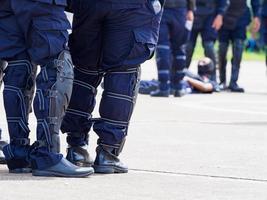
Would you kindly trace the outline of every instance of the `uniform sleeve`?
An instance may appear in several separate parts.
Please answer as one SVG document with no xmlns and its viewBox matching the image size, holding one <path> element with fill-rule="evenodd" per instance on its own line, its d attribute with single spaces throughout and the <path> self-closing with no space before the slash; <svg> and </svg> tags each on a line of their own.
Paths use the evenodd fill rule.
<svg viewBox="0 0 267 200">
<path fill-rule="evenodd" d="M 216 10 L 217 12 L 215 13 L 222 15 L 224 15 L 229 5 L 229 0 L 217 0 Z"/>
<path fill-rule="evenodd" d="M 260 0 L 251 0 L 251 4 L 254 17 L 259 17 L 261 12 L 261 5 Z"/>
<path fill-rule="evenodd" d="M 194 11 L 196 7 L 196 0 L 187 0 L 188 10 L 190 10 Z"/>
</svg>

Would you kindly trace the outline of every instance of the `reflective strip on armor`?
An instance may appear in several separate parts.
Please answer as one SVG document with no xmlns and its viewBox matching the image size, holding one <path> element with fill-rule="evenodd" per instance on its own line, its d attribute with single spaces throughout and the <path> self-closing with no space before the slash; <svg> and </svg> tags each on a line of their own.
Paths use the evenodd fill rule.
<svg viewBox="0 0 267 200">
<path fill-rule="evenodd" d="M 168 45 L 158 45 L 157 47 L 158 49 L 162 49 L 169 50 L 170 48 L 170 46 Z"/>
<path fill-rule="evenodd" d="M 158 73 L 161 74 L 170 74 L 170 71 L 168 70 L 158 70 Z"/>
</svg>

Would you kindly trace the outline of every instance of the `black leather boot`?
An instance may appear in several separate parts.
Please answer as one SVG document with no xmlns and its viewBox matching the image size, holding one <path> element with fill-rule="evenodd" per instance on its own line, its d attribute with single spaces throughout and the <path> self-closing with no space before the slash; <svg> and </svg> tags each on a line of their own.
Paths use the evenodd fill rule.
<svg viewBox="0 0 267 200">
<path fill-rule="evenodd" d="M 235 40 L 233 44 L 233 51 L 232 66 L 231 79 L 228 89 L 232 92 L 236 92 L 243 93 L 244 91 L 244 89 L 238 86 L 237 82 L 239 77 L 240 66 L 242 58 L 243 48 L 243 40 Z"/>
<path fill-rule="evenodd" d="M 8 143 L 5 141 L 0 140 L 0 164 L 6 164 L 5 155 L 4 157 L 3 151 L 3 147 L 7 145 Z"/>
<path fill-rule="evenodd" d="M 128 167 L 121 162 L 118 157 L 119 154 L 121 150 L 120 146 L 114 145 L 109 145 L 99 144 L 96 149 L 97 156 L 96 157 L 93 167 L 95 171 L 95 173 L 102 173 L 106 174 L 117 173 L 127 173 L 128 171 Z"/>
<path fill-rule="evenodd" d="M 92 158 L 90 156 L 87 150 L 87 145 L 83 146 L 69 146 L 67 149 L 67 154 L 66 159 L 70 161 L 72 163 L 78 166 L 83 167 L 90 167 L 92 166 L 94 162 Z"/>
<path fill-rule="evenodd" d="M 230 83 L 229 87 L 228 88 L 231 92 L 242 93 L 246 92 L 245 91 L 243 87 L 242 89 L 237 83 Z"/>
<path fill-rule="evenodd" d="M 158 89 L 156 90 L 151 92 L 150 95 L 152 97 L 169 97 L 170 93 L 170 90 L 162 90 Z"/>
</svg>

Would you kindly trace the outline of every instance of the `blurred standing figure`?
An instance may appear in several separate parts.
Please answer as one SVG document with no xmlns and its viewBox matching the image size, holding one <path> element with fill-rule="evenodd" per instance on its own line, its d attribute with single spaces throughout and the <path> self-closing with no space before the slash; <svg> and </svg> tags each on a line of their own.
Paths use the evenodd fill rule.
<svg viewBox="0 0 267 200">
<path fill-rule="evenodd" d="M 187 60 L 186 64 L 189 69 L 191 62 L 192 58 L 197 40 L 199 34 L 201 34 L 202 41 L 202 45 L 204 49 L 205 56 L 210 58 L 213 62 L 216 67 L 216 56 L 214 46 L 216 40 L 218 35 L 217 31 L 220 29 L 223 23 L 223 16 L 227 8 L 227 0 L 196 0 L 196 9 L 194 13 L 195 19 L 194 17 L 194 21 L 193 28 L 191 34 L 190 39 L 187 45 Z M 216 68 L 215 66 L 211 79 L 216 82 Z"/>
<path fill-rule="evenodd" d="M 226 75 L 227 57 L 227 53 L 230 42 L 232 44 L 232 48 L 233 56 L 231 62 L 232 66 L 230 83 L 229 84 L 228 89 L 233 92 L 244 92 L 244 89 L 240 87 L 237 83 L 239 75 L 240 66 L 242 59 L 244 41 L 246 38 L 246 27 L 251 23 L 251 17 L 250 10 L 247 4 L 247 0 L 230 0 L 230 4 L 228 9 L 224 17 L 222 29 L 219 32 L 219 59 L 220 81 L 220 85 L 221 89 L 226 89 Z M 253 13 L 253 32 L 257 32 L 260 27 L 260 0 L 251 0 L 251 4 Z"/>
<path fill-rule="evenodd" d="M 267 65 L 267 0 L 263 0 L 262 11 L 262 22 L 263 30 L 264 40 L 265 46 L 266 62 L 266 67 Z"/>
<path fill-rule="evenodd" d="M 93 165 L 96 173 L 127 173 L 129 168 L 120 161 L 118 157 L 123 148 L 126 138 L 130 121 L 133 111 L 137 96 L 140 72 L 140 64 L 152 57 L 158 40 L 158 33 L 164 0 L 95 0 L 79 1 L 73 0 L 70 6 L 74 13 L 73 28 L 69 44 L 74 64 L 74 86 L 72 95 L 69 106 L 61 127 L 62 132 L 67 133 L 67 142 L 69 146 L 67 150 L 67 159 L 76 165 L 85 166 Z M 94 162 L 91 160 L 87 151 L 88 140 L 91 127 L 99 137 L 96 152 L 97 154 Z M 97 89 L 102 79 L 104 80 L 103 91 L 99 109 L 100 118 L 96 119 L 92 119 L 92 113 L 95 107 Z"/>
<path fill-rule="evenodd" d="M 180 83 L 185 75 L 184 70 L 186 67 L 186 44 L 189 38 L 189 34 L 191 30 L 194 17 L 193 12 L 195 5 L 195 0 L 166 0 L 164 10 L 160 27 L 160 32 L 156 55 L 158 73 L 159 87 L 156 91 L 152 91 L 151 94 L 152 97 L 168 97 L 173 89 L 174 93 L 174 96 L 178 97 L 183 96 L 185 92 Z"/>
</svg>

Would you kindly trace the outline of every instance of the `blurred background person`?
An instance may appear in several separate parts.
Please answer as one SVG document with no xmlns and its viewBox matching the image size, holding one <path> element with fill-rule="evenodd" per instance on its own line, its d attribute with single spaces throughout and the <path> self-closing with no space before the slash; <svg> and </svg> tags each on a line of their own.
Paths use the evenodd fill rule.
<svg viewBox="0 0 267 200">
<path fill-rule="evenodd" d="M 156 52 L 157 67 L 158 71 L 159 88 L 155 91 L 151 92 L 151 97 L 168 97 L 171 93 L 172 88 L 175 97 L 179 97 L 184 95 L 185 93 L 180 83 L 184 76 L 184 70 L 186 67 L 186 44 L 189 37 L 189 33 L 192 27 L 193 19 L 194 19 L 193 12 L 195 5 L 195 0 L 166 0 L 164 10 L 160 27 L 160 32 L 158 44 Z"/>
<path fill-rule="evenodd" d="M 265 55 L 266 67 L 267 65 L 267 47 L 266 49 L 267 43 L 267 0 L 263 0 L 262 9 L 262 19 L 263 35 L 265 47 L 265 54 L 266 56 Z"/>
<path fill-rule="evenodd" d="M 244 89 L 237 84 L 239 76 L 240 66 L 242 59 L 243 50 L 244 42 L 246 38 L 246 27 L 250 24 L 251 20 L 251 13 L 246 0 L 230 0 L 230 4 L 224 16 L 223 21 L 223 25 L 219 32 L 219 60 L 220 82 L 220 89 L 226 89 L 226 74 L 227 58 L 227 54 L 228 48 L 230 43 L 232 43 L 232 49 L 233 55 L 231 61 L 232 66 L 230 83 L 229 84 L 228 89 L 233 92 L 244 92 Z M 258 31 L 260 27 L 260 0 L 251 0 L 251 5 L 253 13 L 253 31 L 254 33 Z"/>
<path fill-rule="evenodd" d="M 218 33 L 217 32 L 221 27 L 223 23 L 223 16 L 227 8 L 227 0 L 196 0 L 196 9 L 194 12 L 194 21 L 193 28 L 191 34 L 190 39 L 187 45 L 187 54 L 186 65 L 188 69 L 190 66 L 193 55 L 197 40 L 199 34 L 201 34 L 202 44 L 204 51 L 205 56 L 210 58 L 216 66 L 216 57 L 214 45 L 217 38 Z M 216 68 L 214 68 L 211 79 L 216 82 Z"/>
<path fill-rule="evenodd" d="M 184 70 L 185 76 L 184 76 L 182 81 L 181 82 L 182 87 L 183 87 L 187 94 L 196 93 L 209 93 L 218 92 L 217 82 L 211 79 L 214 71 L 215 66 L 213 62 L 210 58 L 206 57 L 204 58 L 199 60 L 197 68 L 197 74 L 187 69 Z M 144 94 L 150 94 L 150 92 L 158 88 L 160 83 L 157 81 L 153 79 L 154 80 L 148 81 L 144 80 L 140 82 L 139 93 Z"/>
</svg>

